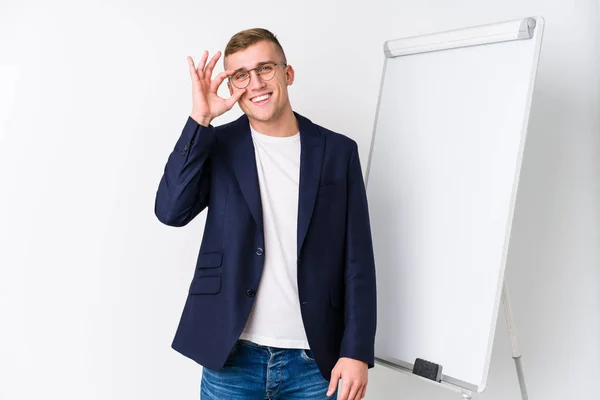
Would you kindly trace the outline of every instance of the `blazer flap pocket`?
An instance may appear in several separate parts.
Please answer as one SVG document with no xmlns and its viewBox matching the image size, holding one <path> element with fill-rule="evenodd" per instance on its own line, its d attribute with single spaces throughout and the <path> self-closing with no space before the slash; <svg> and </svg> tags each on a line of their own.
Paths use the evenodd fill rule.
<svg viewBox="0 0 600 400">
<path fill-rule="evenodd" d="M 214 268 L 222 266 L 222 260 L 223 254 L 219 252 L 213 252 L 209 253 L 201 253 L 198 259 L 197 268 Z"/>
<path fill-rule="evenodd" d="M 193 295 L 206 294 L 216 294 L 220 292 L 221 286 L 221 276 L 213 276 L 211 277 L 198 277 L 193 279 L 189 292 L 189 294 Z"/>
</svg>

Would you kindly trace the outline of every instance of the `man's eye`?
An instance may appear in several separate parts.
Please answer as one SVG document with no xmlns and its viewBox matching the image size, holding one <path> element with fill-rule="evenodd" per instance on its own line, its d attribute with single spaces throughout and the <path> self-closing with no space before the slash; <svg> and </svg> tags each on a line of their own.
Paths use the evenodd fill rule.
<svg viewBox="0 0 600 400">
<path fill-rule="evenodd" d="M 248 74 L 246 73 L 240 73 L 236 75 L 235 74 L 235 79 L 238 80 L 243 80 L 247 78 Z"/>
<path fill-rule="evenodd" d="M 260 68 L 259 73 L 264 73 L 271 72 L 273 68 L 273 66 L 269 65 L 265 65 Z"/>
</svg>

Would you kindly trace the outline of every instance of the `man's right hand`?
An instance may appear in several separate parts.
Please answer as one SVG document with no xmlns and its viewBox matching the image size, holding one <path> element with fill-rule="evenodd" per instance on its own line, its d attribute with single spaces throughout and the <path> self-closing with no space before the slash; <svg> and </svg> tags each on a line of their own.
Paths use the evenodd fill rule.
<svg viewBox="0 0 600 400">
<path fill-rule="evenodd" d="M 212 76 L 213 70 L 221 54 L 217 52 L 207 65 L 208 52 L 204 51 L 196 69 L 193 59 L 188 56 L 188 61 L 192 85 L 193 106 L 191 116 L 197 123 L 207 127 L 211 122 L 215 118 L 231 109 L 233 106 L 245 92 L 245 89 L 236 91 L 232 96 L 227 99 L 223 99 L 217 95 L 218 88 L 227 77 L 234 73 L 231 71 L 225 71 L 217 75 L 213 81 Z"/>
</svg>

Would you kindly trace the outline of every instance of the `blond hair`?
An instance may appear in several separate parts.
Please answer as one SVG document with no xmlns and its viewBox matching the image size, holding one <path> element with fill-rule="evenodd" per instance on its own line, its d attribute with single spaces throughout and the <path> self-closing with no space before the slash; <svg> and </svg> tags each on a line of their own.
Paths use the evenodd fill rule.
<svg viewBox="0 0 600 400">
<path fill-rule="evenodd" d="M 283 57 L 283 61 L 287 62 L 283 48 L 274 34 L 267 29 L 259 28 L 254 28 L 241 31 L 232 36 L 225 49 L 224 55 L 224 59 L 228 56 L 239 51 L 244 50 L 253 45 L 261 41 L 266 41 L 274 43 Z"/>
</svg>

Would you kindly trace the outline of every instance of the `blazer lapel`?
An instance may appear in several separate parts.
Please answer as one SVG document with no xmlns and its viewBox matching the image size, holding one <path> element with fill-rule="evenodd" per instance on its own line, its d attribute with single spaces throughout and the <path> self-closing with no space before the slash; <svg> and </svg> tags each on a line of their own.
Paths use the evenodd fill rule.
<svg viewBox="0 0 600 400">
<path fill-rule="evenodd" d="M 297 252 L 299 256 L 306 236 L 315 205 L 323 162 L 325 148 L 323 135 L 311 121 L 295 113 L 298 120 L 301 140 L 301 150 L 300 173 L 298 208 L 297 238 Z M 263 221 L 262 206 L 254 148 L 252 141 L 248 117 L 244 115 L 237 120 L 236 138 L 232 142 L 231 152 L 233 169 L 243 195 L 257 225 L 263 231 Z"/>
<path fill-rule="evenodd" d="M 297 252 L 299 256 L 306 236 L 313 212 L 319 185 L 324 155 L 324 137 L 315 125 L 309 120 L 296 113 L 295 114 L 299 125 L 301 141 L 301 152 L 298 211 L 297 238 Z"/>
<path fill-rule="evenodd" d="M 254 219 L 258 227 L 263 231 L 263 222 L 262 207 L 254 147 L 251 135 L 249 122 L 247 116 L 244 115 L 236 121 L 237 126 L 236 133 L 237 137 L 232 141 L 232 145 L 231 152 L 233 169 L 239 184 L 242 193 Z"/>
</svg>

